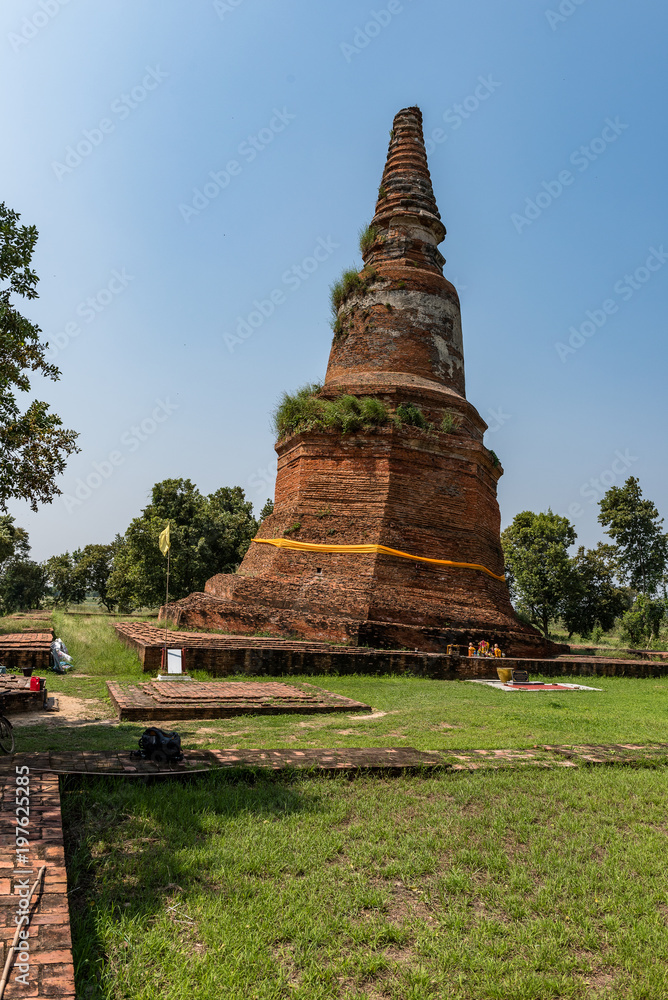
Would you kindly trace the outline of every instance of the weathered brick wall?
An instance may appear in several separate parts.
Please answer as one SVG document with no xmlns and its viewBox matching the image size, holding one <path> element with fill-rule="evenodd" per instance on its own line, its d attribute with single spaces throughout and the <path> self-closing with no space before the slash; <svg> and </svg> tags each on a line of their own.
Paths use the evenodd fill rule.
<svg viewBox="0 0 668 1000">
<path fill-rule="evenodd" d="M 242 674 L 259 676 L 326 675 L 343 675 L 357 673 L 368 675 L 412 675 L 447 680 L 495 677 L 497 666 L 520 666 L 531 673 L 552 676 L 616 676 L 653 677 L 668 674 L 668 661 L 658 662 L 565 656 L 551 660 L 512 658 L 473 658 L 397 649 L 384 651 L 376 649 L 343 648 L 327 644 L 254 637 L 184 632 L 170 632 L 169 645 L 185 649 L 185 665 L 188 670 L 203 669 L 215 676 Z M 122 623 L 115 627 L 118 638 L 137 651 L 146 673 L 157 673 L 160 665 L 162 635 L 159 629 L 145 623 Z"/>
<path fill-rule="evenodd" d="M 23 632 L 0 635 L 0 664 L 12 669 L 21 669 L 29 667 L 36 671 L 45 671 L 49 669 L 50 661 L 50 644 L 53 640 L 53 631 L 46 631 L 27 630 Z"/>
</svg>

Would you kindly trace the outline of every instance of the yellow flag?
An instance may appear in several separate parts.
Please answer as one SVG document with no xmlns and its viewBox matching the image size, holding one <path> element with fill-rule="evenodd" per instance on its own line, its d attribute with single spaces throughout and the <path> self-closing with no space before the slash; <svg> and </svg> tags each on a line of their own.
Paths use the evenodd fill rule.
<svg viewBox="0 0 668 1000">
<path fill-rule="evenodd" d="M 169 551 L 170 547 L 170 527 L 169 522 L 167 526 L 162 532 L 159 537 L 159 545 L 161 553 L 166 556 Z"/>
</svg>

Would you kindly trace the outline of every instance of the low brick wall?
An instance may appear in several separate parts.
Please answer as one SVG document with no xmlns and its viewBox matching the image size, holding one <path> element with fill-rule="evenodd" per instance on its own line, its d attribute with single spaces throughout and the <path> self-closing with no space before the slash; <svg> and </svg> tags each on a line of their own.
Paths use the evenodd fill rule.
<svg viewBox="0 0 668 1000">
<path fill-rule="evenodd" d="M 668 661 L 606 659 L 601 657 L 562 657 L 554 659 L 502 659 L 449 656 L 444 654 L 370 649 L 276 639 L 272 637 L 253 637 L 169 631 L 168 647 L 184 649 L 184 667 L 185 671 L 202 670 L 219 677 L 242 674 L 259 676 L 324 675 L 364 674 L 369 675 L 408 675 L 447 680 L 462 680 L 495 676 L 497 666 L 520 667 L 532 673 L 547 676 L 607 676 L 652 677 L 668 674 Z M 143 623 L 123 623 L 115 626 L 118 638 L 136 652 L 146 673 L 157 674 L 160 670 L 165 630 Z"/>
<path fill-rule="evenodd" d="M 52 629 L 39 631 L 27 630 L 25 632 L 0 635 L 0 664 L 12 669 L 22 669 L 29 666 L 35 671 L 45 671 L 49 669 L 50 663 L 50 645 L 54 637 Z"/>
<path fill-rule="evenodd" d="M 25 879 L 32 885 L 41 866 L 47 865 L 41 892 L 34 896 L 30 911 L 28 985 L 15 981 L 19 970 L 14 964 L 5 994 L 6 999 L 21 998 L 36 1000 L 75 1000 L 75 990 L 69 919 L 68 900 L 58 779 L 55 774 L 35 772 L 31 765 L 40 761 L 40 754 L 16 755 L 2 765 L 0 815 L 0 956 L 3 963 L 13 940 L 22 884 Z M 24 868 L 16 866 L 16 767 L 29 766 L 30 811 L 28 832 L 29 846 L 27 853 L 29 864 Z"/>
<path fill-rule="evenodd" d="M 42 711 L 46 696 L 46 690 L 31 691 L 29 686 L 30 682 L 28 678 L 5 675 L 0 675 L 0 711 L 5 715 L 10 717 L 18 713 Z"/>
</svg>

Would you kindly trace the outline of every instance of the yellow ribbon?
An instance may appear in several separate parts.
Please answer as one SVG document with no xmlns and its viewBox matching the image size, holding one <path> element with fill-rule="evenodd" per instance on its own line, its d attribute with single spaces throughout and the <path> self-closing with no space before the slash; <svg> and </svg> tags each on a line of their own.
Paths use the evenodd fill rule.
<svg viewBox="0 0 668 1000">
<path fill-rule="evenodd" d="M 505 583 L 505 576 L 495 574 L 487 568 L 478 564 L 417 556 L 381 545 L 375 544 L 340 545 L 331 545 L 315 543 L 309 543 L 283 538 L 270 539 L 254 538 L 252 542 L 272 545 L 276 547 L 296 550 L 329 553 L 382 553 L 416 561 L 459 568 L 468 568 L 484 572 L 491 577 Z"/>
</svg>

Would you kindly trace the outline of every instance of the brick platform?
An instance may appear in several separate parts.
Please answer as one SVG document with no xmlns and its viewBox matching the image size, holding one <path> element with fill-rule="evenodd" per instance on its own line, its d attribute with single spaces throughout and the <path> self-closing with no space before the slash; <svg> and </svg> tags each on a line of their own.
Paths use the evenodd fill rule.
<svg viewBox="0 0 668 1000">
<path fill-rule="evenodd" d="M 226 718 L 240 715 L 291 714 L 306 714 L 340 712 L 372 711 L 371 706 L 307 684 L 290 685 L 274 682 L 253 683 L 244 681 L 203 683 L 191 681 L 156 681 L 134 686 L 123 686 L 107 681 L 109 693 L 120 720 L 173 720 Z"/>
<path fill-rule="evenodd" d="M 75 993 L 67 895 L 67 882 L 64 855 L 58 779 L 55 774 L 31 769 L 29 776 L 30 799 L 28 865 L 16 867 L 16 767 L 29 762 L 30 755 L 2 759 L 0 773 L 3 780 L 0 808 L 0 932 L 3 967 L 16 930 L 15 918 L 18 911 L 20 879 L 28 879 L 31 888 L 42 864 L 47 865 L 41 893 L 33 896 L 30 909 L 29 942 L 29 986 L 16 981 L 15 976 L 20 973 L 16 966 L 12 969 L 5 993 L 5 998 L 58 998 L 62 1000 L 74 1000 Z"/>
<path fill-rule="evenodd" d="M 493 676 L 498 662 L 491 658 L 473 658 L 400 650 L 382 650 L 276 638 L 196 632 L 168 631 L 168 647 L 184 649 L 184 669 L 189 670 L 203 669 L 215 676 L 247 675 L 260 676 L 318 675 L 359 673 L 373 676 L 403 674 L 446 680 L 465 680 Z M 519 667 L 544 676 L 606 676 L 651 677 L 668 674 L 668 660 L 631 660 L 567 654 L 553 659 L 529 659 L 503 658 L 502 666 Z M 165 629 L 146 623 L 122 623 L 114 626 L 118 639 L 136 652 L 145 672 L 159 673 L 165 640 Z"/>
<path fill-rule="evenodd" d="M 0 635 L 0 664 L 12 669 L 22 669 L 26 667 L 31 667 L 36 671 L 45 671 L 49 669 L 50 663 L 50 645 L 53 640 L 53 630 L 36 631 L 27 630 L 23 632 Z"/>
<path fill-rule="evenodd" d="M 46 689 L 34 691 L 30 690 L 30 678 L 11 675 L 0 675 L 0 711 L 5 715 L 10 717 L 18 713 L 39 711 L 43 708 L 47 694 Z"/>
</svg>

